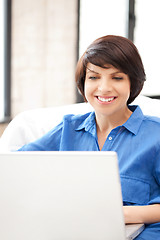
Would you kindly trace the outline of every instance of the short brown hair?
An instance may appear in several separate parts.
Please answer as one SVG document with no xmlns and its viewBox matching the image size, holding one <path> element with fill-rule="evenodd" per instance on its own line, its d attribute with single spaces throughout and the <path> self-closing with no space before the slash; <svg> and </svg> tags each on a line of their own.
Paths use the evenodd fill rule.
<svg viewBox="0 0 160 240">
<path fill-rule="evenodd" d="M 112 35 L 109 35 L 96 39 L 87 49 L 79 60 L 77 64 L 75 77 L 77 86 L 85 101 L 87 101 L 85 97 L 84 90 L 84 85 L 86 74 L 86 69 L 88 62 L 103 68 L 107 63 L 118 69 L 129 76 L 130 81 L 131 85 L 130 96 L 128 100 L 127 104 L 129 104 L 138 96 L 141 91 L 143 87 L 144 82 L 146 78 L 144 67 L 141 58 L 137 49 L 133 43 L 129 39 L 119 36 Z"/>
</svg>

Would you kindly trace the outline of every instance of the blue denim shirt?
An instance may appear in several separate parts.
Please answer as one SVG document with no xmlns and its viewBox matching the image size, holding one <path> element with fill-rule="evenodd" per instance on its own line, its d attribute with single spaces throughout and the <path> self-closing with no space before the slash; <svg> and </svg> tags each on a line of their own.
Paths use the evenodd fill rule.
<svg viewBox="0 0 160 240">
<path fill-rule="evenodd" d="M 145 205 L 157 203 L 160 203 L 160 119 L 155 117 L 144 116 L 141 110 L 138 106 L 129 106 L 130 110 L 133 112 L 129 119 L 121 126 L 117 127 L 111 131 L 107 138 L 101 151 L 116 151 L 118 155 L 120 176 L 121 180 L 123 201 L 124 205 Z M 82 115 L 68 115 L 64 116 L 63 121 L 57 126 L 46 134 L 41 138 L 34 142 L 24 146 L 18 151 L 99 151 L 95 119 L 95 113 L 93 112 Z M 135 239 L 140 240 L 140 239 L 153 240 L 160 239 L 160 223 L 147 225 L 144 231 Z"/>
</svg>

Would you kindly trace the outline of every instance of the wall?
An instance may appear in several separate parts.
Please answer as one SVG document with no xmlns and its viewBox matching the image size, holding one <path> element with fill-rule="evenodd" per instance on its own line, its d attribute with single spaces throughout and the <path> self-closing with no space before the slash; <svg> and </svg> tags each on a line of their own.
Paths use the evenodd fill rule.
<svg viewBox="0 0 160 240">
<path fill-rule="evenodd" d="M 11 102 L 12 118 L 18 114 L 18 113 L 29 109 L 41 107 L 48 107 L 74 103 L 76 100 L 76 94 L 74 78 L 76 62 L 77 44 L 77 25 L 78 1 L 74 0 L 12 0 L 12 35 L 11 84 Z M 0 137 L 3 132 L 7 125 L 8 124 L 0 124 Z"/>
<path fill-rule="evenodd" d="M 75 88 L 74 77 L 76 61 L 77 33 L 77 1 L 73 0 L 12 0 L 12 70 L 11 74 L 12 78 L 12 115 L 13 117 L 20 112 L 28 109 L 40 107 L 47 107 L 59 105 L 68 104 L 75 102 Z"/>
</svg>

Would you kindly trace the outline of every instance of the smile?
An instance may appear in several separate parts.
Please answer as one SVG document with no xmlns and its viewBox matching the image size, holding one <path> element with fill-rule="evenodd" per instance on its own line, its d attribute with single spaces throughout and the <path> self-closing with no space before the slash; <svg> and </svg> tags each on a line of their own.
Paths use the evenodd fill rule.
<svg viewBox="0 0 160 240">
<path fill-rule="evenodd" d="M 106 98 L 100 97 L 99 96 L 97 97 L 99 101 L 100 100 L 102 102 L 110 102 L 114 100 L 115 98 L 116 97 L 112 97 L 108 98 L 110 97 Z"/>
</svg>

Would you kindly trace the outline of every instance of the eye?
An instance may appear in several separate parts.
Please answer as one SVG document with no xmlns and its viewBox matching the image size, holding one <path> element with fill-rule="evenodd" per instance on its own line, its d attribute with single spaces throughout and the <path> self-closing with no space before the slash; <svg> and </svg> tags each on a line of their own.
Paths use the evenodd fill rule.
<svg viewBox="0 0 160 240">
<path fill-rule="evenodd" d="M 90 76 L 89 79 L 94 80 L 98 79 L 98 77 L 92 76 Z"/>
<path fill-rule="evenodd" d="M 113 79 L 118 80 L 123 80 L 123 77 L 113 77 Z"/>
</svg>

